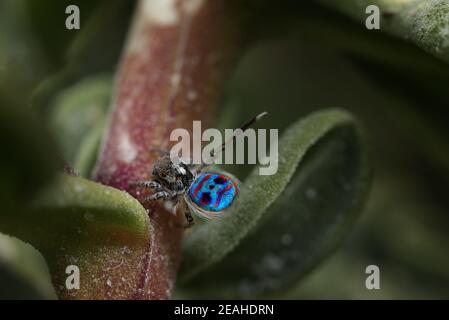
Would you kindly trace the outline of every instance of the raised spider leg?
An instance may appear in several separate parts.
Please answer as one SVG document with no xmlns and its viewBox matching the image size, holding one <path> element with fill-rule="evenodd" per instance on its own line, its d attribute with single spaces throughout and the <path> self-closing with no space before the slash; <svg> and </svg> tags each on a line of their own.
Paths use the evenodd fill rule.
<svg viewBox="0 0 449 320">
<path fill-rule="evenodd" d="M 166 191 L 158 191 L 160 192 L 156 192 L 156 193 L 146 197 L 143 200 L 143 202 L 147 202 L 156 201 L 161 199 L 166 200 L 170 200 L 176 197 L 177 195 L 177 193 L 175 192 L 171 193 Z"/>
<path fill-rule="evenodd" d="M 256 122 L 258 121 L 268 114 L 267 112 L 262 112 L 240 127 L 240 131 L 234 131 L 233 135 L 226 141 L 217 149 L 213 149 L 210 154 L 210 160 L 215 160 L 216 157 L 224 150 L 227 145 L 234 141 L 237 137 L 238 136 L 244 132 Z M 195 169 L 195 173 L 201 172 L 201 171 L 209 165 L 205 163 L 198 165 Z"/>
</svg>

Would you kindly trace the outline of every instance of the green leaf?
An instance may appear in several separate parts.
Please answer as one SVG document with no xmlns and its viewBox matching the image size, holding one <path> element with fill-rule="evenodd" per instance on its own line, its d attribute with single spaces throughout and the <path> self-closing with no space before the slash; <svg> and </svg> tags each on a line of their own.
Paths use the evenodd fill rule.
<svg viewBox="0 0 449 320">
<path fill-rule="evenodd" d="M 31 244 L 41 252 L 47 261 L 55 288 L 60 298 L 106 298 L 110 296 L 116 298 L 130 298 L 134 295 L 142 258 L 145 252 L 145 247 L 152 233 L 147 213 L 137 200 L 125 192 L 77 177 L 61 175 L 55 183 L 40 194 L 29 209 L 19 213 L 1 213 L 0 218 L 0 231 L 17 237 Z M 65 286 L 66 276 L 66 268 L 69 264 L 79 266 L 81 277 L 80 290 L 67 290 Z"/>
<path fill-rule="evenodd" d="M 47 266 L 41 254 L 31 246 L 15 238 L 0 234 L 0 299 L 55 299 L 56 295 L 52 286 Z"/>
<path fill-rule="evenodd" d="M 40 124 L 36 116 L 32 111 L 4 99 L 2 87 L 0 85 L 0 143 L 2 147 L 2 157 L 0 157 L 0 200 L 2 204 L 2 211 L 6 212 L 18 210 L 23 206 L 24 201 L 48 183 L 53 176 L 57 166 L 56 152 L 52 140 Z"/>
<path fill-rule="evenodd" d="M 377 171 L 370 194 L 370 199 L 366 207 L 363 217 L 342 249 L 325 264 L 313 272 L 301 285 L 289 292 L 280 294 L 280 299 L 407 299 L 447 299 L 449 295 L 449 256 L 444 253 L 449 243 L 449 236 L 447 232 L 447 210 L 435 198 L 435 193 L 429 194 L 425 183 L 398 170 L 391 172 Z M 374 263 L 381 267 L 381 290 L 367 290 L 365 286 L 366 274 L 360 271 Z"/>
<path fill-rule="evenodd" d="M 14 1 L 1 1 L 0 8 L 0 86 L 8 89 L 1 93 L 18 104 L 27 102 L 33 89 L 37 84 L 39 80 L 47 74 L 49 70 L 49 63 L 42 49 L 33 34 L 33 29 L 28 23 L 23 1 Z"/>
<path fill-rule="evenodd" d="M 52 0 L 43 0 L 38 2 L 31 0 L 18 0 L 21 4 L 25 13 L 27 14 L 28 22 L 32 27 L 35 38 L 38 39 L 45 51 L 47 56 L 51 59 L 53 64 L 57 65 L 61 63 L 64 57 L 64 52 L 74 37 L 76 37 L 80 31 L 76 30 L 67 30 L 65 25 L 68 14 L 64 13 L 69 5 L 77 5 L 80 10 L 80 19 L 82 28 L 84 28 L 89 17 L 94 10 L 101 5 L 102 0 L 62 0 L 56 2 Z"/>
<path fill-rule="evenodd" d="M 103 136 L 105 125 L 106 120 L 99 120 L 96 126 L 90 129 L 87 133 L 83 139 L 78 151 L 77 155 L 74 161 L 73 167 L 77 173 L 84 177 L 90 177 L 91 175 L 97 159 L 98 151 L 100 147 Z"/>
<path fill-rule="evenodd" d="M 111 88 L 111 77 L 106 75 L 100 75 L 84 79 L 56 95 L 50 108 L 49 127 L 56 138 L 62 152 L 63 158 L 74 167 L 75 171 L 84 176 L 88 177 L 95 161 L 99 145 L 101 140 L 110 100 Z"/>
<path fill-rule="evenodd" d="M 80 4 L 82 26 L 68 46 L 65 52 L 64 65 L 56 72 L 40 83 L 34 92 L 32 98 L 32 104 L 39 112 L 46 115 L 55 95 L 86 77 L 93 74 L 104 73 L 111 73 L 115 71 L 121 52 L 132 14 L 134 3 L 120 0 L 106 1 L 97 1 L 88 17 L 82 15 L 85 5 L 92 6 L 84 2 Z M 57 21 L 53 21 L 51 25 L 43 24 L 42 29 L 51 28 L 54 23 L 61 23 Z M 88 12 L 92 9 L 85 8 Z"/>
<path fill-rule="evenodd" d="M 23 105 L 24 96 L 26 91 L 25 87 L 0 83 L 0 143 L 2 147 L 2 155 L 0 159 L 0 220 L 3 221 L 3 217 L 23 213 L 26 202 L 50 182 L 54 175 L 57 167 L 57 153 L 50 137 L 44 129 L 34 113 Z M 16 239 L 0 234 L 0 297 L 9 299 L 18 298 L 25 299 L 55 298 L 55 294 L 48 279 L 48 271 L 42 258 L 36 250 Z M 24 90 L 21 97 L 15 97 L 17 86 Z"/>
<path fill-rule="evenodd" d="M 181 294 L 212 298 L 263 297 L 294 284 L 323 258 L 335 249 L 349 231 L 365 200 L 370 179 L 370 172 L 359 126 L 351 115 L 341 109 L 315 113 L 291 126 L 284 134 L 279 144 L 279 165 L 277 174 L 269 176 L 260 176 L 257 167 L 246 180 L 235 204 L 221 220 L 199 226 L 185 239 L 182 265 L 180 270 Z"/>
<path fill-rule="evenodd" d="M 423 49 L 449 63 L 449 3 L 445 0 L 424 0 L 406 1 L 384 0 L 345 0 L 341 1 L 325 0 L 320 0 L 320 2 L 337 9 L 355 18 L 364 22 L 368 16 L 365 12 L 366 7 L 370 5 L 377 5 L 383 13 L 388 12 L 381 17 L 381 29 L 400 37 L 411 41 Z"/>
</svg>

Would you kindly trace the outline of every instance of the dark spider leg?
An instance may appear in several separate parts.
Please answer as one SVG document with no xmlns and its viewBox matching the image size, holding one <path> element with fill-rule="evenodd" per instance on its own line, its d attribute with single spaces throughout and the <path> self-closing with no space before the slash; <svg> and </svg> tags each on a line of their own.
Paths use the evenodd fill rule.
<svg viewBox="0 0 449 320">
<path fill-rule="evenodd" d="M 185 212 L 185 216 L 187 221 L 187 225 L 184 226 L 184 228 L 189 228 L 195 224 L 193 217 L 189 208 L 186 208 Z"/>
<path fill-rule="evenodd" d="M 157 191 L 163 190 L 162 189 L 162 187 L 160 183 L 156 181 L 152 180 L 147 180 L 149 181 L 138 181 L 133 183 L 134 186 L 145 188 L 154 189 Z"/>
<path fill-rule="evenodd" d="M 158 191 L 160 192 L 156 192 L 156 193 L 146 197 L 143 200 L 143 202 L 147 202 L 156 201 L 161 199 L 166 200 L 170 200 L 176 197 L 177 195 L 177 193 L 175 192 L 171 193 L 166 191 Z"/>
</svg>

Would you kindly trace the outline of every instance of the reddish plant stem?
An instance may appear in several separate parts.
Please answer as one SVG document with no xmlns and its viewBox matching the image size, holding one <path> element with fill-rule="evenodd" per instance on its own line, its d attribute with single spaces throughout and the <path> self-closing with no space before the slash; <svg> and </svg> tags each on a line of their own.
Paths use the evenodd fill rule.
<svg viewBox="0 0 449 320">
<path fill-rule="evenodd" d="M 110 122 L 96 168 L 95 178 L 99 182 L 127 191 L 141 201 L 145 195 L 143 191 L 131 187 L 132 182 L 151 178 L 152 164 L 159 155 L 150 150 L 156 148 L 169 149 L 169 134 L 175 127 L 192 130 L 192 120 L 201 120 L 208 123 L 222 88 L 225 76 L 238 52 L 238 33 L 232 21 L 232 12 L 227 6 L 230 1 L 222 0 L 205 1 L 199 0 L 143 0 L 138 4 L 135 18 L 122 59 L 117 78 Z M 136 265 L 137 286 L 129 298 L 138 299 L 165 299 L 171 296 L 179 262 L 184 220 L 182 216 L 174 216 L 158 205 L 144 204 L 147 209 L 154 232 L 150 236 L 140 265 Z"/>
</svg>

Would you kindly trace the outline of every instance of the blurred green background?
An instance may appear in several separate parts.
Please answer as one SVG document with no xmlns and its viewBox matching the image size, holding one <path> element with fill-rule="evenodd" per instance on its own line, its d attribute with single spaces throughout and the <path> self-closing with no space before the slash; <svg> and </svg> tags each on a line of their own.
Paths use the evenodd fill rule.
<svg viewBox="0 0 449 320">
<path fill-rule="evenodd" d="M 381 31 L 368 31 L 361 22 L 313 1 L 299 4 L 295 1 L 248 1 L 244 8 L 252 18 L 248 31 L 255 39 L 247 49 L 227 85 L 217 118 L 221 126 L 236 126 L 262 109 L 271 112 L 265 127 L 283 129 L 297 119 L 315 110 L 332 107 L 339 107 L 349 110 L 361 119 L 368 133 L 374 176 L 372 190 L 365 211 L 343 246 L 292 290 L 281 294 L 280 298 L 414 299 L 449 298 L 449 201 L 447 195 L 449 176 L 449 149 L 447 124 L 449 100 L 449 67 L 444 60 L 420 49 L 415 44 Z M 20 210 L 21 204 L 46 182 L 49 175 L 60 162 L 55 154 L 64 158 L 81 174 L 88 177 L 92 168 L 107 113 L 112 80 L 132 14 L 134 2 L 125 0 L 103 1 L 0 0 L 0 91 L 1 143 L 5 146 L 0 163 L 2 211 Z M 0 239 L 0 298 L 44 298 L 53 296 L 45 264 L 37 251 L 15 239 L 2 235 Z M 76 3 L 81 9 L 81 31 L 69 31 L 64 28 L 65 6 Z M 381 273 L 381 290 L 366 290 L 365 285 L 365 267 L 371 264 L 379 266 Z M 249 167 L 231 167 L 231 171 L 243 178 Z M 343 1 L 349 7 L 352 1 Z"/>
</svg>

